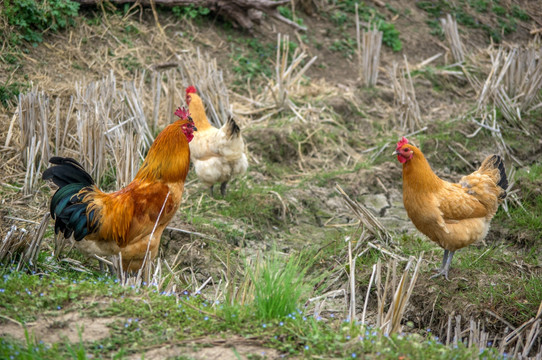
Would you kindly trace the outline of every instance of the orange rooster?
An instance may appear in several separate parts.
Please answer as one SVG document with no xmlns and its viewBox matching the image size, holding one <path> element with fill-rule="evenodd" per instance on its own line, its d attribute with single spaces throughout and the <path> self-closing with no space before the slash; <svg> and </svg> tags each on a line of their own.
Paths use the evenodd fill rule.
<svg viewBox="0 0 542 360">
<path fill-rule="evenodd" d="M 175 113 L 180 119 L 166 127 L 156 138 L 134 180 L 123 189 L 112 193 L 105 193 L 98 189 L 91 177 L 78 162 L 70 158 L 54 157 L 49 160 L 54 165 L 43 172 L 43 179 L 53 181 L 59 188 L 51 198 L 50 211 L 55 223 L 55 234 L 62 232 L 67 239 L 73 235 L 78 248 L 89 255 L 107 256 L 121 253 L 123 269 L 132 272 L 138 270 L 143 264 L 147 251 L 151 253 L 151 259 L 156 256 L 162 232 L 170 221 L 180 205 L 186 176 L 189 170 L 190 156 L 189 143 L 192 139 L 195 128 L 187 110 L 179 108 Z"/>
<path fill-rule="evenodd" d="M 191 86 L 186 89 L 186 100 L 198 131 L 194 136 L 194 140 L 190 143 L 191 157 L 197 176 L 210 190 L 212 197 L 214 184 L 221 183 L 221 194 L 225 197 L 227 182 L 233 177 L 246 172 L 248 165 L 243 138 L 239 127 L 231 117 L 227 121 L 220 129 L 213 127 L 209 122 L 206 115 L 203 103 L 194 86 Z"/>
<path fill-rule="evenodd" d="M 488 156 L 483 162 L 478 170 L 469 175 L 462 177 L 459 183 L 450 183 L 439 178 L 432 170 L 429 164 L 420 150 L 414 146 L 409 144 L 407 139 L 403 137 L 398 143 L 395 153 L 403 166 L 403 202 L 408 215 L 416 228 L 444 249 L 444 254 L 441 268 L 432 278 L 444 275 L 447 280 L 449 268 L 455 251 L 485 238 L 488 232 L 491 220 L 494 216 L 499 205 L 506 196 L 506 191 L 508 183 L 503 162 L 500 156 L 496 155 Z"/>
</svg>

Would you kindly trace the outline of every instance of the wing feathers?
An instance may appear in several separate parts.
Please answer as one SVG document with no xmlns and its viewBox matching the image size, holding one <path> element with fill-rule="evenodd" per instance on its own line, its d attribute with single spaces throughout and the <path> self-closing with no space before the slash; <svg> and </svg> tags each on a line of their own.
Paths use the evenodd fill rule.
<svg viewBox="0 0 542 360">
<path fill-rule="evenodd" d="M 460 220 L 472 218 L 491 217 L 496 213 L 499 202 L 506 196 L 506 190 L 508 183 L 502 158 L 497 155 L 490 155 L 482 163 L 479 169 L 471 174 L 463 177 L 458 184 L 445 183 L 439 206 L 445 221 L 456 220 Z"/>
<path fill-rule="evenodd" d="M 457 184 L 444 183 L 446 184 L 443 188 L 441 194 L 439 197 L 439 209 L 441 212 L 444 221 L 455 221 L 464 219 L 485 217 L 488 211 L 484 205 L 474 196 L 468 193 L 468 190 Z"/>
</svg>

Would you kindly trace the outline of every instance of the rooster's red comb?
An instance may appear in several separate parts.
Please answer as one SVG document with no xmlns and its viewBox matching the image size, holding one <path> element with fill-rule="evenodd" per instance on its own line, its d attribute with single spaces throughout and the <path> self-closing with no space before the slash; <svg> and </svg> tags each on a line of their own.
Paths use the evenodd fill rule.
<svg viewBox="0 0 542 360">
<path fill-rule="evenodd" d="M 195 93 L 198 91 L 196 90 L 195 86 L 192 85 L 186 88 L 186 94 Z"/>
<path fill-rule="evenodd" d="M 184 107 L 179 107 L 174 114 L 179 117 L 183 120 L 188 120 L 190 116 L 190 114 L 189 110 Z"/>
<path fill-rule="evenodd" d="M 408 139 L 407 139 L 403 136 L 401 140 L 397 143 L 397 149 L 401 148 L 403 145 L 408 144 Z"/>
<path fill-rule="evenodd" d="M 191 98 L 190 94 L 194 93 L 198 93 L 197 92 L 196 88 L 192 85 L 186 88 L 186 101 L 187 105 L 189 105 L 191 100 Z"/>
</svg>

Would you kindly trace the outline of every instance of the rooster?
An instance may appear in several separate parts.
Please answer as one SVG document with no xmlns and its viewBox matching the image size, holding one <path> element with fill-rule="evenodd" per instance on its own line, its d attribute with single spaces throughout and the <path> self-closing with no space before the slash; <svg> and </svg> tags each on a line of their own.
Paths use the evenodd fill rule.
<svg viewBox="0 0 542 360">
<path fill-rule="evenodd" d="M 201 182 L 209 188 L 212 196 L 214 184 L 221 183 L 220 189 L 222 196 L 225 196 L 227 183 L 234 176 L 245 173 L 248 167 L 247 157 L 245 153 L 245 147 L 240 129 L 233 118 L 229 117 L 226 123 L 219 129 L 212 126 L 209 122 L 206 115 L 203 103 L 194 86 L 189 86 L 186 90 L 186 101 L 198 131 L 194 136 L 194 140 L 190 143 L 191 157 L 197 175 Z"/>
<path fill-rule="evenodd" d="M 153 259 L 156 256 L 162 232 L 170 221 L 180 205 L 183 192 L 185 179 L 189 170 L 190 156 L 189 142 L 193 139 L 193 133 L 196 129 L 188 111 L 180 107 L 175 113 L 180 119 L 166 127 L 155 139 L 141 167 L 132 182 L 119 191 L 111 193 L 102 192 L 96 185 L 92 178 L 78 162 L 71 158 L 53 157 L 49 161 L 54 165 L 43 172 L 43 180 L 52 180 L 59 188 L 52 197 L 50 205 L 50 213 L 55 222 L 55 234 L 62 232 L 66 239 L 73 235 L 76 242 L 76 246 L 86 254 L 105 256 L 121 253 L 123 270 L 131 272 L 141 269 L 148 251 Z"/>
<path fill-rule="evenodd" d="M 506 196 L 506 191 L 508 183 L 503 162 L 500 156 L 496 155 L 488 156 L 482 163 L 478 170 L 469 175 L 462 177 L 459 183 L 450 183 L 439 178 L 433 171 L 421 151 L 413 145 L 409 144 L 407 139 L 403 137 L 398 143 L 394 153 L 403 165 L 403 202 L 408 215 L 416 228 L 444 249 L 444 254 L 441 267 L 432 278 L 444 275 L 448 281 L 448 273 L 455 251 L 476 242 L 484 239 L 488 232 L 490 223 L 500 204 Z"/>
</svg>

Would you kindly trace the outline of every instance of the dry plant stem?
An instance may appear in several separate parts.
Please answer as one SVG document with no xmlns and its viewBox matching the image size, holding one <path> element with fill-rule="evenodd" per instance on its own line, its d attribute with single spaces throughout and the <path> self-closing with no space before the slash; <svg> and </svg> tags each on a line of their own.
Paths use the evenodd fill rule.
<svg viewBox="0 0 542 360">
<path fill-rule="evenodd" d="M 416 262 L 415 268 L 407 288 L 405 288 L 409 269 L 412 265 L 414 258 L 410 258 L 404 271 L 400 281 L 385 319 L 384 324 L 388 324 L 382 329 L 385 333 L 389 334 L 401 331 L 401 322 L 405 310 L 415 285 L 418 276 L 419 270 L 423 256 L 423 251 Z"/>
<path fill-rule="evenodd" d="M 539 59 L 542 54 L 542 50 L 534 46 L 528 46 L 523 48 L 515 47 L 508 49 L 501 47 L 495 52 L 490 50 L 491 69 L 484 83 L 464 69 L 467 78 L 471 84 L 479 93 L 477 113 L 483 113 L 487 104 L 491 102 L 500 109 L 508 124 L 520 129 L 529 135 L 528 131 L 521 118 L 522 114 L 540 106 L 542 102 L 539 91 L 542 86 L 542 65 Z"/>
<path fill-rule="evenodd" d="M 359 58 L 359 64 L 360 77 L 364 86 L 371 87 L 375 86 L 377 84 L 380 60 L 380 54 L 383 34 L 384 33 L 375 29 L 364 31 L 363 30 L 361 38 L 361 45 L 358 43 L 358 49 L 361 49 L 358 54 Z M 359 26 L 359 21 L 357 21 L 357 26 Z"/>
<path fill-rule="evenodd" d="M 35 231 L 31 242 L 24 254 L 23 261 L 33 265 L 34 260 L 36 259 L 43 240 L 44 235 L 47 228 L 48 222 L 51 213 L 46 213 L 43 217 L 41 222 Z M 18 267 L 19 269 L 21 264 L 20 262 Z"/>
<path fill-rule="evenodd" d="M 202 55 L 198 47 L 195 54 L 191 53 L 186 53 L 179 56 L 179 67 L 182 89 L 178 90 L 175 87 L 176 83 L 169 78 L 161 85 L 167 89 L 168 97 L 172 97 L 172 103 L 176 105 L 178 97 L 184 97 L 184 89 L 190 85 L 194 85 L 206 106 L 206 110 L 210 121 L 215 127 L 221 127 L 231 114 L 231 108 L 229 100 L 229 92 L 227 88 L 223 73 L 218 67 L 216 58 L 210 58 L 209 55 Z M 176 109 L 168 109 L 172 112 Z M 175 88 L 170 89 L 171 85 Z M 171 74 L 171 71 L 165 74 Z"/>
<path fill-rule="evenodd" d="M 141 267 L 138 271 L 138 278 L 141 274 L 143 268 L 144 269 L 149 261 L 150 261 L 150 247 L 151 241 L 154 235 L 154 233 L 158 225 L 158 223 L 160 219 L 170 194 L 169 190 L 164 200 L 164 201 L 157 218 L 148 240 L 147 247 L 144 259 Z"/>
<path fill-rule="evenodd" d="M 445 36 L 451 48 L 452 55 L 455 62 L 460 63 L 464 62 L 464 48 L 459 35 L 456 20 L 448 13 L 446 18 L 441 18 L 440 20 L 442 27 L 444 30 Z"/>
<path fill-rule="evenodd" d="M 372 273 L 370 279 L 369 285 L 368 286 L 364 304 L 363 309 L 362 317 L 361 322 L 361 326 L 363 326 L 365 325 L 365 321 L 366 313 L 369 297 L 371 287 L 374 279 L 377 266 L 376 265 L 373 265 Z"/>
<path fill-rule="evenodd" d="M 335 188 L 338 193 L 342 196 L 348 206 L 360 220 L 363 225 L 364 233 L 366 228 L 371 235 L 387 244 L 391 242 L 391 236 L 389 233 L 380 222 L 367 208 L 353 200 L 347 195 L 341 187 L 337 184 Z"/>
<path fill-rule="evenodd" d="M 34 262 L 39 252 L 48 223 L 50 214 L 46 213 L 40 222 L 36 224 L 29 230 L 12 225 L 0 243 L 0 261 L 7 259 L 11 259 L 15 260 L 15 256 L 19 255 L 16 269 L 19 270 L 26 265 L 35 266 Z M 9 260 L 5 265 L 9 265 Z"/>
<path fill-rule="evenodd" d="M 350 239 L 348 239 L 348 253 L 350 272 L 350 277 L 349 275 L 350 282 L 349 286 L 350 288 L 350 305 L 348 318 L 350 319 L 350 323 L 353 324 L 356 320 L 356 309 L 355 311 L 356 306 L 355 301 L 356 297 L 355 288 L 355 263 L 356 257 L 352 257 L 352 245 Z"/>
<path fill-rule="evenodd" d="M 183 229 L 182 229 L 171 227 L 167 226 L 169 227 L 166 227 L 166 230 L 174 231 L 184 233 L 191 235 L 197 236 L 205 239 L 217 242 L 221 242 L 222 240 L 216 238 L 197 232 L 193 232 Z"/>
<path fill-rule="evenodd" d="M 398 112 L 397 116 L 400 125 L 403 131 L 414 131 L 419 129 L 423 126 L 419 106 L 416 98 L 412 80 L 406 57 L 404 58 L 405 66 L 405 70 L 401 70 L 401 74 L 398 74 L 398 64 L 394 62 L 390 71 L 390 77 L 392 80 L 392 88 L 394 92 L 394 102 Z"/>
<path fill-rule="evenodd" d="M 299 70 L 297 69 L 301 63 L 307 56 L 306 52 L 301 52 L 297 47 L 292 56 L 291 64 L 289 61 L 289 38 L 287 35 L 283 36 L 279 33 L 277 36 L 277 50 L 275 68 L 275 80 L 271 85 L 266 88 L 263 97 L 267 99 L 272 99 L 272 106 L 276 108 L 276 112 L 286 109 L 292 111 L 302 122 L 307 122 L 291 99 L 289 95 L 294 89 L 299 87 L 299 83 L 302 77 L 309 68 L 316 60 L 316 56 L 309 60 L 305 66 Z M 256 121 L 260 121 L 272 115 L 268 114 Z"/>
<path fill-rule="evenodd" d="M 357 50 L 358 64 L 358 68 L 360 72 L 359 76 L 361 80 L 362 76 L 362 58 L 361 37 L 360 21 L 359 16 L 359 6 L 357 2 L 355 4 L 355 15 L 356 37 Z"/>
</svg>

